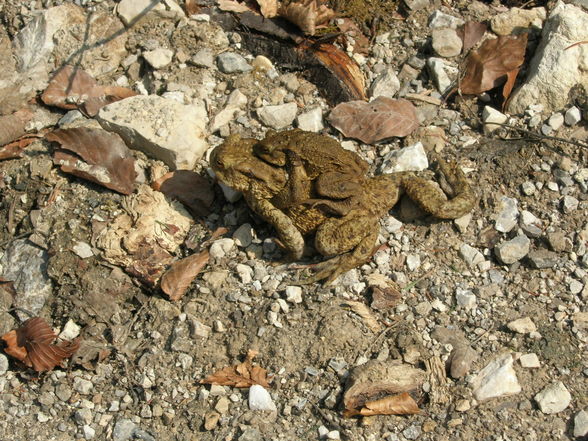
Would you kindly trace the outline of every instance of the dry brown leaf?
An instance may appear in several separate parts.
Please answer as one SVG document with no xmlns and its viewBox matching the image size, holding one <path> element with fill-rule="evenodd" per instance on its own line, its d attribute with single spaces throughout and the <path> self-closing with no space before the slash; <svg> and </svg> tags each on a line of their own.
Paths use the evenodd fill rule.
<svg viewBox="0 0 588 441">
<path fill-rule="evenodd" d="M 331 112 L 329 116 L 329 122 L 347 137 L 357 138 L 368 145 L 391 137 L 404 137 L 413 132 L 419 125 L 414 105 L 405 99 L 395 99 L 381 96 L 368 103 L 361 101 L 351 101 L 337 105 Z"/>
<path fill-rule="evenodd" d="M 511 35 L 485 40 L 476 51 L 471 52 L 466 61 L 465 74 L 460 83 L 460 91 L 464 94 L 479 94 L 499 86 L 509 79 L 503 90 L 503 97 L 508 98 L 513 83 L 517 73 L 524 61 L 527 38 L 527 33 L 516 36 Z"/>
<path fill-rule="evenodd" d="M 169 296 L 170 300 L 176 301 L 183 297 L 188 288 L 196 276 L 200 273 L 207 263 L 209 259 L 208 249 L 203 252 L 191 255 L 172 264 L 170 268 L 163 275 L 161 279 L 161 288 L 164 293 Z"/>
<path fill-rule="evenodd" d="M 15 140 L 25 134 L 25 127 L 34 114 L 28 109 L 23 109 L 9 115 L 0 116 L 0 146 L 7 144 Z M 0 153 L 1 155 L 1 148 Z"/>
<path fill-rule="evenodd" d="M 41 96 L 42 101 L 48 105 L 70 110 L 78 108 L 78 105 L 85 101 L 90 97 L 95 96 L 100 96 L 96 88 L 97 84 L 94 78 L 81 69 L 68 65 L 64 67 L 53 77 L 48 86 Z"/>
<path fill-rule="evenodd" d="M 486 24 L 472 21 L 468 21 L 459 29 L 458 34 L 461 36 L 463 43 L 462 53 L 466 53 L 479 42 L 484 35 L 487 28 Z"/>
<path fill-rule="evenodd" d="M 278 13 L 278 0 L 256 0 L 260 8 L 261 15 L 266 18 L 271 18 L 275 17 Z"/>
<path fill-rule="evenodd" d="M 375 286 L 372 289 L 372 300 L 371 307 L 378 310 L 387 310 L 395 307 L 400 301 L 402 297 L 401 292 L 393 287 L 383 288 L 385 289 Z"/>
<path fill-rule="evenodd" d="M 152 184 L 152 188 L 163 193 L 172 199 L 176 199 L 186 206 L 194 216 L 207 216 L 210 212 L 210 208 L 214 199 L 214 191 L 210 182 L 195 172 L 188 170 L 177 170 L 172 172 L 167 173 Z"/>
<path fill-rule="evenodd" d="M 25 135 L 12 142 L 0 147 L 0 160 L 5 159 L 9 159 L 22 157 L 22 154 L 28 145 L 29 145 L 38 139 L 43 137 L 42 135 L 32 134 L 28 134 L 30 135 Z"/>
<path fill-rule="evenodd" d="M 295 24 L 305 33 L 309 35 L 314 35 L 318 26 L 327 22 L 335 17 L 335 12 L 323 4 L 321 0 L 299 0 L 292 1 L 287 4 L 281 4 L 278 10 L 278 15 Z"/>
<path fill-rule="evenodd" d="M 21 327 L 11 331 L 0 338 L 5 341 L 7 345 L 5 352 L 38 372 L 51 370 L 56 366 L 61 365 L 64 359 L 72 356 L 78 348 L 80 343 L 78 339 L 70 341 L 64 341 L 57 344 L 52 344 L 57 337 L 49 325 L 41 317 L 34 317 L 24 322 Z"/>
<path fill-rule="evenodd" d="M 348 56 L 344 51 L 329 43 L 319 43 L 321 44 L 303 45 L 298 46 L 300 50 L 311 50 L 317 59 L 334 74 L 348 91 L 350 96 L 354 97 L 359 100 L 367 100 L 365 92 L 365 80 L 362 72 L 357 63 Z"/>
<path fill-rule="evenodd" d="M 129 150 L 118 135 L 101 129 L 81 128 L 60 129 L 46 135 L 47 140 L 59 143 L 63 148 L 54 152 L 54 162 L 60 165 L 62 170 L 127 195 L 133 193 L 136 174 L 134 166 L 134 159 Z"/>
<path fill-rule="evenodd" d="M 365 416 L 380 415 L 405 415 L 418 414 L 420 411 L 418 405 L 412 397 L 406 392 L 397 395 L 389 396 L 380 399 L 366 402 L 363 408 L 357 409 L 346 409 L 343 414 L 344 417 L 349 417 L 357 415 Z"/>
<path fill-rule="evenodd" d="M 241 364 L 231 367 L 227 367 L 220 370 L 200 381 L 203 384 L 213 384 L 224 385 L 242 388 L 248 388 L 255 384 L 268 388 L 269 386 L 267 375 L 267 371 L 261 367 L 252 365 L 252 360 L 259 352 L 250 350 L 247 355 L 246 360 Z"/>
<path fill-rule="evenodd" d="M 190 16 L 196 14 L 200 11 L 200 7 L 198 4 L 197 0 L 186 0 L 185 3 L 185 11 L 187 16 Z"/>
<path fill-rule="evenodd" d="M 425 379 L 425 372 L 410 365 L 396 361 L 385 361 L 371 360 L 366 363 L 353 369 L 348 378 L 346 384 L 346 390 L 343 397 L 345 409 L 357 409 L 363 407 L 366 402 L 373 401 L 392 394 L 397 394 L 414 390 L 421 386 Z"/>
<path fill-rule="evenodd" d="M 348 305 L 354 313 L 358 314 L 363 320 L 368 327 L 372 332 L 377 333 L 381 331 L 382 327 L 376 318 L 367 306 L 361 302 L 348 300 L 345 301 L 345 305 Z"/>
</svg>

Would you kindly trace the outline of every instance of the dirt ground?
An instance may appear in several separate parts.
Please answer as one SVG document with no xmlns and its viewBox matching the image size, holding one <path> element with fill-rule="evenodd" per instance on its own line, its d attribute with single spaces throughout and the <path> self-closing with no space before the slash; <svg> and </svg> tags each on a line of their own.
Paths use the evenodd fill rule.
<svg viewBox="0 0 588 441">
<path fill-rule="evenodd" d="M 587 311 L 588 182 L 573 178 L 588 162 L 585 146 L 509 133 L 509 139 L 485 135 L 475 116 L 482 104 L 451 100 L 434 109 L 426 124 L 444 128 L 448 140 L 441 156 L 459 159 L 479 199 L 467 223 L 411 217 L 415 209 L 404 201 L 382 219 L 378 250 L 371 261 L 339 278 L 333 286 L 303 285 L 300 303 L 285 298 L 305 270 L 289 264 L 273 242 L 276 233 L 247 207 L 245 201 L 227 202 L 217 185 L 210 215 L 195 220 L 177 258 L 192 254 L 218 227 L 228 227 L 227 239 L 243 224 L 251 224 L 254 242 L 246 248 L 233 245 L 214 255 L 180 302 L 172 302 L 157 288 L 147 288 L 122 269 L 105 261 L 94 244 L 99 222 L 110 222 L 122 211 L 123 195 L 60 171 L 52 162 L 53 145 L 43 139 L 30 144 L 22 158 L 0 161 L 0 257 L 33 240 L 41 256 L 50 293 L 38 314 L 59 330 L 70 320 L 80 326 L 85 350 L 63 368 L 39 375 L 10 358 L 7 372 L 0 371 L 0 440 L 136 439 L 151 440 L 317 440 L 324 425 L 331 440 L 572 440 L 575 415 L 588 408 L 587 325 L 577 315 Z M 422 369 L 431 358 L 447 361 L 451 348 L 431 336 L 439 325 L 461 331 L 478 356 L 469 375 L 459 379 L 445 378 L 434 395 L 429 380 L 416 395 L 421 411 L 418 415 L 342 418 L 342 399 L 349 370 L 369 360 L 402 360 Z M 221 108 L 228 93 L 238 87 L 252 102 L 273 99 L 287 70 L 274 60 L 279 79 L 243 74 L 231 75 L 174 61 L 159 71 L 139 61 L 98 78 L 101 84 L 110 84 L 125 75 L 132 84 L 141 78 L 149 93 L 191 89 L 195 96 L 205 80 L 211 79 L 213 91 L 206 99 L 211 116 Z M 178 27 L 176 21 L 160 19 L 142 21 L 127 31 L 126 54 L 138 54 L 153 42 L 191 56 L 204 46 L 220 52 L 215 40 L 222 31 L 216 24 L 203 23 L 201 28 Z M 494 228 L 503 195 L 518 200 L 518 211 L 527 210 L 543 221 L 542 232 L 531 240 L 531 250 L 550 250 L 554 264 L 537 270 L 528 257 L 506 266 L 494 254 L 495 245 L 516 237 L 519 226 L 504 234 Z M 493 10 L 432 2 L 424 9 L 410 13 L 410 20 L 391 20 L 393 38 L 383 57 L 397 72 L 409 56 L 431 57 L 431 48 L 425 44 L 428 18 L 439 7 L 465 18 L 482 18 Z M 241 362 L 250 348 L 260 352 L 254 361 L 273 375 L 271 393 L 277 412 L 250 411 L 247 389 L 205 386 L 198 381 L 218 369 Z M 480 402 L 473 397 L 470 379 L 501 353 L 536 354 L 541 366 L 529 369 L 513 363 L 521 392 Z M 55 1 L 21 2 L 6 0 L 0 12 L 6 33 L 13 38 L 35 11 L 59 4 Z M 570 406 L 554 414 L 543 413 L 533 397 L 545 387 L 561 380 L 571 395 Z M 375 309 L 370 275 L 384 274 L 402 296 L 391 309 Z M 229 122 L 227 131 L 260 137 L 264 130 L 251 103 L 245 110 L 245 123 Z M 384 151 L 401 146 L 400 140 L 377 145 L 353 144 L 377 174 Z M 4 294 L 0 299 L 0 335 L 20 325 L 19 317 Z M 469 265 L 459 253 L 463 243 L 478 249 L 489 264 L 484 270 Z M 377 332 L 345 302 L 364 302 L 382 327 Z M 329 108 L 317 87 L 303 80 L 303 71 L 294 74 L 309 87 L 306 104 Z M 514 333 L 506 324 L 526 316 L 536 325 L 536 334 Z M 561 128 L 557 137 L 586 141 L 584 120 L 579 126 Z M 113 13 L 114 1 L 83 1 L 83 8 Z M 91 244 L 94 255 L 83 259 L 72 250 L 80 242 Z M 134 151 L 147 173 L 160 162 Z M 206 155 L 194 168 L 211 182 Z M 567 212 L 562 205 L 565 195 L 578 199 L 578 208 Z M 461 291 L 476 299 L 467 307 L 456 299 Z M 222 142 L 222 131 L 207 137 L 211 148 Z M 48 109 L 54 125 L 65 111 Z M 528 195 L 520 188 L 531 181 L 537 190 Z M 433 88 L 425 69 L 419 78 L 426 87 Z M 210 430 L 204 424 L 215 417 L 219 422 Z M 324 132 L 343 140 L 328 124 Z M 232 49 L 237 37 L 229 32 Z M 581 290 L 569 288 L 580 282 Z M 406 38 L 418 43 L 407 46 Z"/>
</svg>

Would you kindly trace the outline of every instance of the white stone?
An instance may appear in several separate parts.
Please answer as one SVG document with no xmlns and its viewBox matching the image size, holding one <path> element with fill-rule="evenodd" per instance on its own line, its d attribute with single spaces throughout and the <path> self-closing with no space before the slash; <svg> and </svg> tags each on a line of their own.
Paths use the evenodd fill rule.
<svg viewBox="0 0 588 441">
<path fill-rule="evenodd" d="M 64 326 L 60 334 L 59 333 L 59 338 L 65 340 L 71 340 L 79 336 L 81 327 L 75 323 L 72 319 L 69 319 Z"/>
<path fill-rule="evenodd" d="M 466 262 L 470 266 L 476 266 L 481 263 L 485 261 L 485 259 L 483 255 L 480 251 L 470 245 L 463 243 L 460 248 L 460 255 Z"/>
<path fill-rule="evenodd" d="M 512 321 L 507 324 L 508 329 L 517 333 L 523 334 L 527 334 L 533 332 L 537 330 L 536 326 L 533 322 L 530 317 L 525 317 Z"/>
<path fill-rule="evenodd" d="M 388 68 L 381 74 L 376 77 L 372 83 L 369 90 L 371 99 L 375 98 L 379 96 L 384 96 L 392 98 L 397 94 L 400 89 L 400 82 L 394 70 L 390 68 Z"/>
<path fill-rule="evenodd" d="M 500 198 L 499 210 L 500 210 L 497 216 L 495 226 L 496 230 L 505 233 L 509 232 L 516 226 L 519 213 L 518 208 L 518 200 L 504 196 Z"/>
<path fill-rule="evenodd" d="M 555 131 L 557 131 L 564 123 L 564 117 L 562 113 L 558 112 L 550 116 L 549 120 L 548 118 L 548 123 L 551 128 Z"/>
<path fill-rule="evenodd" d="M 235 244 L 235 240 L 228 238 L 221 238 L 223 239 L 218 239 L 212 243 L 209 252 L 211 258 L 218 259 L 223 257 L 234 248 Z"/>
<path fill-rule="evenodd" d="M 527 368 L 539 368 L 540 366 L 540 362 L 538 356 L 534 353 L 527 353 L 529 354 L 524 354 L 520 356 L 519 361 L 522 367 Z"/>
<path fill-rule="evenodd" d="M 460 54 L 462 49 L 462 39 L 457 33 L 455 29 L 447 28 L 438 28 L 432 30 L 432 47 L 439 56 L 447 58 L 454 57 Z"/>
<path fill-rule="evenodd" d="M 127 26 L 134 20 L 139 19 L 148 14 L 144 13 L 154 12 L 161 13 L 159 12 L 169 11 L 174 15 L 178 17 L 186 17 L 182 9 L 177 3 L 172 0 L 167 0 L 159 2 L 154 2 L 151 0 L 121 0 L 117 7 L 117 11 L 120 18 Z"/>
<path fill-rule="evenodd" d="M 248 401 L 250 409 L 256 411 L 275 411 L 277 410 L 276 406 L 271 397 L 269 393 L 265 388 L 260 385 L 255 384 L 249 388 L 249 396 Z"/>
<path fill-rule="evenodd" d="M 513 365 L 513 359 L 511 354 L 504 354 L 495 359 L 483 368 L 473 379 L 471 383 L 473 389 L 474 397 L 479 401 L 484 401 L 496 397 L 516 394 L 521 392 L 521 387 L 518 381 Z"/>
<path fill-rule="evenodd" d="M 297 304 L 302 303 L 302 288 L 298 286 L 287 286 L 285 290 L 286 300 L 291 303 Z"/>
<path fill-rule="evenodd" d="M 85 242 L 78 241 L 72 248 L 75 254 L 79 256 L 80 258 L 85 259 L 94 256 L 94 254 L 90 245 Z"/>
<path fill-rule="evenodd" d="M 287 104 L 265 106 L 257 109 L 257 114 L 261 121 L 267 126 L 274 129 L 279 130 L 291 125 L 295 118 L 298 108 L 296 102 L 285 103 Z"/>
<path fill-rule="evenodd" d="M 243 264 L 237 264 L 235 268 L 243 284 L 247 284 L 251 283 L 252 280 L 253 270 L 250 266 Z"/>
<path fill-rule="evenodd" d="M 514 7 L 504 12 L 494 15 L 491 20 L 491 30 L 498 35 L 511 35 L 516 30 L 520 30 L 525 28 L 536 27 L 541 28 L 542 24 L 546 17 L 546 8 L 540 7 L 529 9 L 522 9 Z"/>
<path fill-rule="evenodd" d="M 243 108 L 248 102 L 248 97 L 244 94 L 237 88 L 232 91 L 229 95 L 227 99 L 227 106 L 234 106 L 239 108 Z"/>
<path fill-rule="evenodd" d="M 510 113 L 522 114 L 530 104 L 542 104 L 547 112 L 551 112 L 559 110 L 567 104 L 569 91 L 574 85 L 579 83 L 588 86 L 588 51 L 581 44 L 566 50 L 567 47 L 575 43 L 588 40 L 588 13 L 581 8 L 559 1 L 552 10 L 544 25 L 541 41 L 528 67 L 528 78 L 523 85 L 512 94 L 508 109 Z"/>
<path fill-rule="evenodd" d="M 571 401 L 571 395 L 565 386 L 561 381 L 558 381 L 549 385 L 540 392 L 534 397 L 541 411 L 546 414 L 552 414 L 560 412 L 566 409 L 569 405 Z"/>
<path fill-rule="evenodd" d="M 456 301 L 458 305 L 467 309 L 473 308 L 476 305 L 477 301 L 475 294 L 470 290 L 466 290 L 461 288 L 457 288 L 455 296 L 456 296 Z"/>
<path fill-rule="evenodd" d="M 86 440 L 93 439 L 95 435 L 95 431 L 92 427 L 88 425 L 84 425 L 82 429 L 83 431 L 84 437 Z"/>
<path fill-rule="evenodd" d="M 489 106 L 485 106 L 482 113 L 482 119 L 484 123 L 484 130 L 488 133 L 490 133 L 501 128 L 502 127 L 496 124 L 504 124 L 508 121 L 508 117 L 504 114 L 497 110 Z"/>
<path fill-rule="evenodd" d="M 442 94 L 446 92 L 452 86 L 452 82 L 447 72 L 448 68 L 444 61 L 440 58 L 430 57 L 426 63 L 429 72 L 433 78 L 433 80 L 438 91 Z"/>
<path fill-rule="evenodd" d="M 163 48 L 158 48 L 151 51 L 147 51 L 142 54 L 144 59 L 146 60 L 149 65 L 155 69 L 160 69 L 165 67 L 171 63 L 173 55 L 173 51 L 169 49 Z"/>
<path fill-rule="evenodd" d="M 8 371 L 9 365 L 8 359 L 4 354 L 0 354 L 0 376 L 2 376 Z M 1 387 L 0 390 L 1 392 Z"/>
<path fill-rule="evenodd" d="M 172 169 L 192 169 L 198 159 L 202 157 L 208 147 L 206 139 L 207 112 L 203 105 L 183 105 L 173 100 L 163 98 L 155 95 L 147 96 L 135 96 L 113 103 L 102 108 L 96 118 L 105 129 L 119 134 L 129 147 L 142 151 L 152 158 L 161 160 Z"/>
<path fill-rule="evenodd" d="M 228 202 L 233 203 L 237 201 L 242 198 L 242 193 L 239 191 L 232 188 L 221 182 L 218 182 L 219 185 L 222 191 L 225 198 Z"/>
<path fill-rule="evenodd" d="M 89 394 L 93 388 L 93 383 L 80 377 L 75 377 L 73 383 L 73 389 L 80 393 L 80 394 L 85 395 Z"/>
<path fill-rule="evenodd" d="M 573 126 L 579 122 L 581 121 L 582 117 L 581 113 L 578 107 L 574 106 L 573 106 L 567 110 L 564 117 L 565 124 L 569 126 Z"/>
<path fill-rule="evenodd" d="M 262 71 L 267 72 L 275 70 L 275 69 L 270 59 L 262 55 L 259 55 L 255 57 L 255 58 L 252 62 L 252 66 L 256 69 Z"/>
<path fill-rule="evenodd" d="M 220 128 L 224 126 L 235 119 L 235 115 L 239 112 L 238 106 L 228 105 L 214 116 L 213 120 L 210 126 L 210 132 L 213 133 L 220 129 Z"/>
<path fill-rule="evenodd" d="M 421 264 L 421 260 L 419 255 L 415 254 L 410 254 L 406 256 L 406 264 L 409 271 L 413 271 L 417 269 Z"/>
<path fill-rule="evenodd" d="M 429 26 L 431 29 L 440 28 L 451 28 L 455 29 L 463 24 L 464 24 L 464 20 L 450 15 L 442 12 L 440 10 L 436 10 L 429 16 Z"/>
<path fill-rule="evenodd" d="M 428 168 L 429 164 L 424 148 L 421 142 L 417 142 L 416 144 L 398 150 L 394 150 L 384 156 L 381 168 L 381 173 L 386 174 L 394 173 L 404 171 L 420 171 Z"/>
<path fill-rule="evenodd" d="M 580 437 L 584 436 L 588 434 L 588 412 L 585 410 L 581 410 L 583 411 L 578 412 L 574 418 L 574 424 L 573 437 Z"/>
<path fill-rule="evenodd" d="M 296 117 L 297 127 L 305 131 L 318 132 L 324 128 L 323 121 L 322 111 L 319 106 L 307 112 L 301 114 Z"/>
</svg>

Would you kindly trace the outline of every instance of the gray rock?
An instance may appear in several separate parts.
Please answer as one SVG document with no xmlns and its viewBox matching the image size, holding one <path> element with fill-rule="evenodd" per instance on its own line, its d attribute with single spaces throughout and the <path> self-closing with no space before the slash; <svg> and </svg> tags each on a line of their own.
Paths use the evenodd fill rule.
<svg viewBox="0 0 588 441">
<path fill-rule="evenodd" d="M 236 245 L 240 247 L 245 248 L 249 246 L 252 242 L 254 236 L 254 232 L 251 224 L 247 223 L 240 226 L 233 234 L 233 239 Z"/>
<path fill-rule="evenodd" d="M 423 147 L 422 143 L 418 142 L 416 144 L 398 150 L 394 150 L 384 156 L 382 165 L 380 169 L 381 173 L 387 174 L 405 171 L 422 171 L 429 167 L 428 159 Z"/>
<path fill-rule="evenodd" d="M 265 411 L 277 411 L 276 407 L 268 391 L 260 385 L 252 385 L 249 390 L 249 396 L 248 400 L 250 410 Z"/>
<path fill-rule="evenodd" d="M 227 74 L 234 73 L 247 72 L 252 70 L 253 68 L 246 60 L 244 57 L 237 53 L 233 52 L 225 52 L 218 55 L 216 59 L 217 65 L 220 71 Z"/>
<path fill-rule="evenodd" d="M 523 85 L 511 95 L 511 100 L 508 107 L 510 113 L 523 113 L 530 104 L 542 104 L 547 112 L 557 111 L 567 104 L 569 91 L 576 83 L 588 84 L 588 72 L 582 66 L 582 59 L 579 55 L 581 48 L 563 50 L 573 42 L 584 41 L 588 40 L 588 13 L 580 8 L 559 1 L 552 10 L 544 26 L 541 41 L 529 66 L 527 79 Z"/>
<path fill-rule="evenodd" d="M 134 21 L 144 17 L 148 12 L 162 13 L 166 15 L 178 17 L 186 17 L 182 9 L 177 3 L 172 0 L 167 0 L 164 2 L 154 2 L 151 0 L 122 0 L 117 6 L 117 12 L 122 21 L 127 25 Z M 165 14 L 166 11 L 169 14 Z"/>
<path fill-rule="evenodd" d="M 296 117 L 297 127 L 305 131 L 318 132 L 324 128 L 323 121 L 322 111 L 319 106 L 307 112 L 301 114 Z"/>
<path fill-rule="evenodd" d="M 588 434 L 588 412 L 585 410 L 581 410 L 583 411 L 578 412 L 574 418 L 574 426 L 573 433 L 574 437 L 580 437 L 584 436 Z"/>
<path fill-rule="evenodd" d="M 14 287 L 18 295 L 14 301 L 13 306 L 25 309 L 35 315 L 41 310 L 52 291 L 52 284 L 46 272 L 47 268 L 48 255 L 46 251 L 30 244 L 27 240 L 23 239 L 11 241 L 0 261 L 0 268 L 3 268 L 1 275 L 4 279 L 14 281 Z M 22 321 L 30 317 L 28 315 L 20 311 L 15 311 Z"/>
<path fill-rule="evenodd" d="M 432 47 L 439 56 L 447 58 L 456 56 L 460 54 L 462 49 L 462 39 L 457 33 L 455 29 L 449 28 L 438 28 L 432 30 Z"/>
<path fill-rule="evenodd" d="M 519 223 L 521 228 L 526 235 L 532 237 L 539 237 L 542 233 L 542 221 L 527 210 L 522 210 L 520 216 Z"/>
<path fill-rule="evenodd" d="M 203 106 L 194 104 L 190 105 L 183 105 L 174 100 L 163 98 L 155 95 L 149 96 L 138 95 L 113 103 L 102 108 L 96 118 L 105 129 L 118 133 L 129 147 L 142 151 L 152 158 L 161 160 L 172 169 L 192 169 L 198 159 L 203 156 L 208 147 L 206 139 L 207 112 Z"/>
<path fill-rule="evenodd" d="M 495 222 L 495 230 L 505 233 L 510 232 L 517 224 L 517 219 L 519 214 L 518 207 L 518 200 L 504 196 L 500 198 L 499 212 Z"/>
<path fill-rule="evenodd" d="M 520 356 L 519 361 L 522 367 L 527 368 L 539 368 L 540 366 L 540 362 L 537 355 L 534 353 L 527 353 L 529 354 L 524 354 Z"/>
<path fill-rule="evenodd" d="M 407 439 L 410 440 L 415 440 L 419 438 L 422 433 L 422 429 L 420 425 L 414 424 L 413 424 L 408 427 L 402 431 L 402 435 Z"/>
<path fill-rule="evenodd" d="M 513 359 L 511 354 L 504 354 L 495 359 L 483 368 L 474 378 L 471 383 L 473 389 L 474 397 L 479 401 L 484 401 L 496 397 L 516 394 L 522 391 L 513 366 Z"/>
<path fill-rule="evenodd" d="M 147 51 L 143 53 L 143 57 L 152 68 L 157 69 L 161 69 L 165 67 L 171 63 L 173 56 L 173 51 L 169 49 L 163 48 L 158 48 L 151 51 Z"/>
<path fill-rule="evenodd" d="M 464 20 L 450 15 L 442 12 L 440 10 L 436 10 L 429 16 L 429 26 L 431 29 L 442 28 L 449 28 L 456 29 L 463 24 L 464 24 Z"/>
<path fill-rule="evenodd" d="M 375 98 L 379 96 L 384 96 L 392 98 L 397 94 L 400 89 L 400 82 L 394 70 L 390 68 L 388 68 L 381 74 L 375 78 L 370 87 L 369 93 L 371 98 Z"/>
<path fill-rule="evenodd" d="M 460 248 L 460 255 L 468 265 L 472 267 L 477 265 L 480 263 L 486 261 L 483 255 L 480 251 L 470 245 L 463 243 Z"/>
<path fill-rule="evenodd" d="M 518 35 L 524 29 L 532 27 L 538 29 L 542 28 L 542 23 L 546 18 L 546 8 L 540 7 L 529 9 L 522 9 L 514 7 L 504 12 L 494 15 L 490 22 L 492 31 L 499 35 L 511 35 L 515 30 Z"/>
<path fill-rule="evenodd" d="M 267 126 L 274 129 L 279 130 L 291 125 L 295 118 L 298 108 L 296 102 L 285 103 L 287 104 L 265 106 L 257 109 L 257 114 L 261 121 Z"/>
<path fill-rule="evenodd" d="M 258 429 L 251 427 L 246 427 L 243 431 L 243 433 L 239 436 L 238 441 L 259 441 L 263 439 L 262 435 L 261 434 Z"/>
<path fill-rule="evenodd" d="M 562 208 L 564 212 L 565 213 L 569 213 L 576 210 L 578 207 L 579 203 L 578 199 L 572 196 L 568 195 L 565 195 L 562 201 Z"/>
<path fill-rule="evenodd" d="M 92 382 L 88 380 L 84 379 L 80 377 L 75 377 L 73 383 L 73 389 L 77 391 L 79 393 L 83 395 L 85 395 L 89 394 L 92 390 L 94 386 Z"/>
<path fill-rule="evenodd" d="M 453 348 L 450 354 L 449 360 L 450 366 L 449 372 L 451 377 L 456 379 L 464 377 L 470 372 L 472 364 L 477 360 L 478 356 L 475 350 L 471 347 L 470 343 L 462 331 L 443 327 L 436 327 L 431 336 L 443 344 L 450 344 Z"/>
<path fill-rule="evenodd" d="M 466 290 L 461 288 L 457 288 L 455 295 L 457 304 L 462 307 L 467 308 L 472 308 L 476 305 L 477 301 L 475 294 L 470 290 Z"/>
<path fill-rule="evenodd" d="M 546 414 L 552 414 L 560 412 L 567 408 L 571 401 L 571 395 L 565 386 L 561 381 L 559 381 L 549 385 L 540 392 L 534 397 L 541 411 Z"/>
<path fill-rule="evenodd" d="M 404 0 L 404 2 L 408 8 L 412 11 L 416 11 L 428 7 L 430 3 L 430 0 Z"/>
<path fill-rule="evenodd" d="M 3 376 L 8 370 L 9 364 L 8 359 L 4 354 L 0 354 L 0 376 Z"/>
<path fill-rule="evenodd" d="M 573 126 L 580 122 L 582 118 L 581 113 L 578 107 L 574 106 L 573 106 L 567 110 L 564 117 L 565 124 L 569 126 Z"/>
<path fill-rule="evenodd" d="M 113 429 L 112 435 L 113 441 L 127 441 L 131 440 L 134 435 L 134 432 L 136 428 L 136 424 L 131 421 L 132 420 L 126 419 L 119 419 L 116 423 Z"/>
<path fill-rule="evenodd" d="M 530 240 L 524 235 L 519 235 L 511 240 L 503 242 L 495 247 L 495 254 L 502 263 L 509 265 L 520 260 L 528 254 L 530 249 Z"/>
<path fill-rule="evenodd" d="M 539 269 L 553 268 L 559 261 L 560 259 L 557 253 L 542 248 L 536 250 L 530 251 L 527 257 L 532 267 Z"/>
<path fill-rule="evenodd" d="M 484 129 L 486 133 L 490 133 L 501 128 L 502 127 L 496 124 L 504 124 L 508 121 L 508 117 L 504 114 L 493 108 L 489 106 L 485 106 L 482 113 L 482 119 L 484 123 Z"/>
<path fill-rule="evenodd" d="M 188 61 L 188 63 L 196 66 L 201 67 L 212 68 L 214 65 L 214 56 L 212 50 L 209 48 L 204 48 L 197 51 Z"/>
<path fill-rule="evenodd" d="M 443 60 L 439 58 L 431 57 L 427 59 L 426 64 L 430 74 L 438 91 L 442 94 L 446 92 L 451 86 L 452 82 L 447 72 L 447 67 Z"/>
</svg>

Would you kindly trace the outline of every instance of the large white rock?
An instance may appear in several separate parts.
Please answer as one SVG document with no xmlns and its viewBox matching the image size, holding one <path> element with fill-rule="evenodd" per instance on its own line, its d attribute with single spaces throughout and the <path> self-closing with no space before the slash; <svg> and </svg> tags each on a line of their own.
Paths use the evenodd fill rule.
<svg viewBox="0 0 588 441">
<path fill-rule="evenodd" d="M 148 96 L 138 95 L 111 104 L 102 108 L 97 116 L 98 121 L 107 130 L 118 133 L 124 140 L 130 148 L 140 150 L 152 158 L 161 160 L 173 169 L 191 169 L 199 158 L 203 156 L 209 145 L 205 142 L 207 119 L 207 113 L 203 106 L 195 105 L 184 105 L 174 100 L 152 95 Z"/>
<path fill-rule="evenodd" d="M 545 23 L 542 39 L 530 64 L 528 78 L 522 86 L 513 93 L 508 109 L 512 113 L 523 113 L 529 105 L 542 104 L 547 113 L 559 110 L 565 106 L 568 100 L 568 93 L 573 85 L 580 83 L 588 89 L 588 45 L 581 44 L 566 50 L 567 47 L 575 43 L 588 40 L 588 14 L 582 9 L 560 1 L 552 11 Z"/>
<path fill-rule="evenodd" d="M 121 0 L 117 7 L 118 14 L 122 21 L 127 25 L 135 20 L 139 20 L 150 13 L 155 12 L 164 15 L 167 13 L 171 16 L 186 17 L 181 7 L 174 0 L 166 0 L 155 2 L 152 0 Z"/>
<path fill-rule="evenodd" d="M 542 412 L 546 414 L 552 414 L 560 412 L 567 408 L 571 401 L 571 395 L 565 386 L 561 381 L 558 381 L 549 385 L 534 397 Z"/>
<path fill-rule="evenodd" d="M 491 398 L 515 394 L 521 392 L 521 387 L 519 383 L 513 367 L 513 359 L 511 354 L 504 354 L 491 362 L 480 371 L 471 383 L 473 389 L 474 397 L 479 401 L 483 401 Z"/>
<path fill-rule="evenodd" d="M 249 398 L 248 400 L 250 410 L 269 411 L 277 411 L 276 406 L 271 397 L 268 391 L 260 385 L 255 384 L 251 386 L 249 390 Z"/>
</svg>

